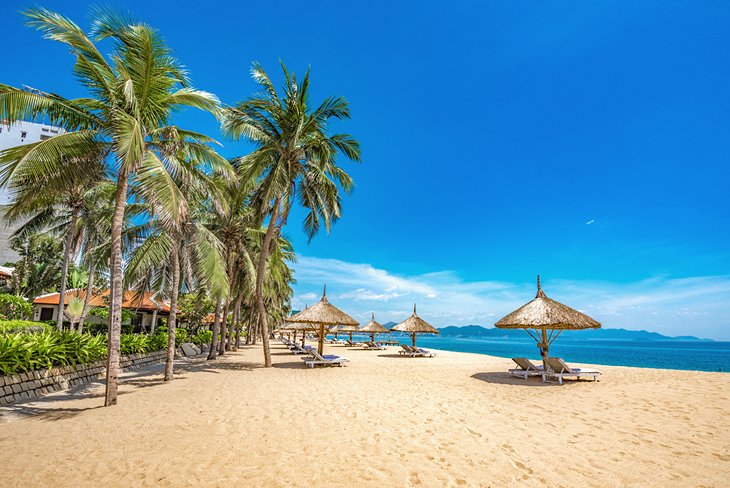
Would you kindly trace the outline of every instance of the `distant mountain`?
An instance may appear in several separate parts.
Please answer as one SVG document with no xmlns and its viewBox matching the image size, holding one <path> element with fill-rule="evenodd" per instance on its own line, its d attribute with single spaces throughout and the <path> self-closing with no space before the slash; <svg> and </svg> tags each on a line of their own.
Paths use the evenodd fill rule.
<svg viewBox="0 0 730 488">
<path fill-rule="evenodd" d="M 568 330 L 562 333 L 561 339 L 586 340 L 626 340 L 649 341 L 712 341 L 708 339 L 703 339 L 692 336 L 681 336 L 673 337 L 665 336 L 656 332 L 651 332 L 643 330 L 637 331 L 618 328 L 600 328 L 602 329 Z M 452 326 L 439 329 L 442 336 L 465 337 L 518 338 L 527 338 L 525 331 L 520 329 L 507 329 L 487 328 L 477 325 L 469 325 L 460 327 Z"/>
<path fill-rule="evenodd" d="M 391 321 L 384 324 L 382 324 L 385 328 L 390 329 L 396 325 L 398 323 Z"/>
</svg>

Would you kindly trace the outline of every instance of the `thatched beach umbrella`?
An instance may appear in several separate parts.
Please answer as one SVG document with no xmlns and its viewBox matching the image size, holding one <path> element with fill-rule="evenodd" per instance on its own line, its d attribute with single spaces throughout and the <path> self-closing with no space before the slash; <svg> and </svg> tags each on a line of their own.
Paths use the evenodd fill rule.
<svg viewBox="0 0 730 488">
<path fill-rule="evenodd" d="M 536 341 L 543 359 L 543 365 L 547 369 L 548 348 L 564 330 L 576 330 L 594 328 L 600 328 L 601 324 L 590 317 L 567 306 L 551 299 L 546 296 L 541 287 L 540 276 L 537 280 L 537 293 L 536 298 L 495 323 L 496 328 L 515 329 L 523 329 Z"/>
<path fill-rule="evenodd" d="M 302 346 L 306 345 L 305 344 L 306 336 L 306 332 L 311 331 L 316 331 L 317 327 L 312 324 L 297 322 L 286 322 L 279 328 L 288 332 L 293 331 L 294 336 L 293 341 L 296 342 L 297 331 L 302 331 Z"/>
<path fill-rule="evenodd" d="M 374 312 L 371 317 L 371 321 L 358 330 L 359 332 L 370 333 L 371 335 L 371 341 L 374 342 L 376 333 L 389 333 L 390 331 L 374 319 Z"/>
<path fill-rule="evenodd" d="M 391 328 L 391 331 L 398 331 L 410 333 L 412 337 L 412 346 L 416 347 L 416 335 L 419 333 L 426 333 L 439 334 L 438 330 L 419 317 L 416 312 L 416 306 L 414 303 L 414 310 L 412 315 L 404 321 Z"/>
<path fill-rule="evenodd" d="M 361 330 L 355 325 L 341 325 L 336 329 L 338 333 L 339 332 L 345 333 L 349 334 L 349 339 L 351 343 L 352 341 L 352 337 L 353 333 L 359 332 Z"/>
<path fill-rule="evenodd" d="M 330 327 L 341 325 L 352 325 L 357 326 L 359 323 L 347 314 L 328 302 L 326 295 L 326 285 L 325 285 L 322 298 L 317 304 L 294 315 L 285 319 L 286 322 L 296 322 L 314 325 L 318 327 L 318 350 L 319 354 L 323 353 L 324 342 L 325 334 Z"/>
</svg>

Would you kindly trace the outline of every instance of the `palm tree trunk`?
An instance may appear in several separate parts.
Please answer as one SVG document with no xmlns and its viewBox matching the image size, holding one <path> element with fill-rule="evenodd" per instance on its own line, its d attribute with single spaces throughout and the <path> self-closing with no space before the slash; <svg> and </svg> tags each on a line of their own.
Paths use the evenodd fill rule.
<svg viewBox="0 0 730 488">
<path fill-rule="evenodd" d="M 226 343 L 227 323 L 230 306 L 229 300 L 227 298 L 223 311 L 223 315 L 221 320 L 220 331 L 220 339 L 218 347 L 218 356 L 224 356 L 225 354 L 226 346 L 225 348 Z"/>
<path fill-rule="evenodd" d="M 166 358 L 166 364 L 165 368 L 164 381 L 173 381 L 173 371 L 175 350 L 176 316 L 180 283 L 180 266 L 177 243 L 173 247 L 171 256 L 172 262 L 172 286 L 170 304 L 170 314 L 168 320 L 168 344 Z"/>
<path fill-rule="evenodd" d="M 241 345 L 240 335 L 241 331 L 241 303 L 242 299 L 240 296 L 236 304 L 235 319 L 235 349 L 237 350 Z"/>
<path fill-rule="evenodd" d="M 219 324 L 219 320 L 221 312 L 222 304 L 222 299 L 218 299 L 215 312 L 213 325 L 212 332 L 212 337 L 209 352 L 207 359 L 210 360 L 216 359 L 217 355 L 218 341 Z"/>
<path fill-rule="evenodd" d="M 108 349 L 105 406 L 115 405 L 117 401 L 120 349 L 121 319 L 123 291 L 122 246 L 122 227 L 127 200 L 128 172 L 123 166 L 118 174 L 114 211 L 112 219 L 111 234 L 110 285 L 110 312 L 108 338 Z"/>
<path fill-rule="evenodd" d="M 65 300 L 66 284 L 72 244 L 76 225 L 78 217 L 78 209 L 76 206 L 72 206 L 71 217 L 65 239 L 63 261 L 61 273 L 61 281 L 59 291 L 59 308 L 57 320 L 57 328 L 60 332 L 63 328 L 63 320 L 65 304 Z"/>
<path fill-rule="evenodd" d="M 93 287 L 95 275 L 96 266 L 92 263 L 89 267 L 89 271 L 86 294 L 82 311 L 79 321 L 79 333 L 83 333 L 83 327 L 88 310 L 89 306 L 90 298 L 93 291 Z"/>
<path fill-rule="evenodd" d="M 263 284 L 266 266 L 270 245 L 276 229 L 276 221 L 278 216 L 281 199 L 280 194 L 276 198 L 266 233 L 260 253 L 257 269 L 256 284 L 255 292 L 257 312 L 259 325 L 262 330 L 262 337 L 264 356 L 264 367 L 272 367 L 268 331 L 268 325 L 263 294 Z"/>
</svg>

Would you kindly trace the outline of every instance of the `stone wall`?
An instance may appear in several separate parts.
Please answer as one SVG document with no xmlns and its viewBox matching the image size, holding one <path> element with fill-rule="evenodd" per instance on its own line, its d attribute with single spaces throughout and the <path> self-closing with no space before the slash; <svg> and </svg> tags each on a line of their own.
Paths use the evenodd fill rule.
<svg viewBox="0 0 730 488">
<path fill-rule="evenodd" d="M 106 359 L 74 366 L 57 367 L 7 376 L 0 376 L 0 405 L 10 404 L 16 401 L 37 397 L 49 393 L 84 384 L 106 376 Z M 166 357 L 165 350 L 146 354 L 136 354 L 120 357 L 120 367 L 124 370 L 131 369 L 163 361 Z"/>
</svg>

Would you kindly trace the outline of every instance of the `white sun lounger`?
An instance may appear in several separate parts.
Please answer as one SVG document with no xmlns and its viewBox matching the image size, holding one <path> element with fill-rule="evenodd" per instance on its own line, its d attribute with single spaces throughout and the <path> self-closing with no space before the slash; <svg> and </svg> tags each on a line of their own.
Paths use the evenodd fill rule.
<svg viewBox="0 0 730 488">
<path fill-rule="evenodd" d="M 595 369 L 577 368 L 572 368 L 565 363 L 561 358 L 549 357 L 547 362 L 549 369 L 545 375 L 543 375 L 544 382 L 548 376 L 557 378 L 560 384 L 563 385 L 563 377 L 569 376 L 573 376 L 577 379 L 584 377 L 588 377 L 593 379 L 593 381 L 599 381 L 600 379 L 601 372 Z"/>
<path fill-rule="evenodd" d="M 325 365 L 342 366 L 346 363 L 350 362 L 350 360 L 346 358 L 332 355 L 323 356 L 319 354 L 316 350 L 313 349 L 308 352 L 311 354 L 311 358 L 307 358 L 304 364 L 308 366 L 313 369 L 315 365 Z"/>
<path fill-rule="evenodd" d="M 526 379 L 530 376 L 539 376 L 543 374 L 544 370 L 543 365 L 536 365 L 526 358 L 512 358 L 512 360 L 520 367 L 516 369 L 511 369 L 507 371 L 514 376 L 520 377 Z"/>
<path fill-rule="evenodd" d="M 412 353 L 414 357 L 418 356 L 419 357 L 435 357 L 436 353 L 433 352 L 428 350 L 416 347 L 411 347 Z"/>
<path fill-rule="evenodd" d="M 304 348 L 298 344 L 292 344 L 294 345 L 290 346 L 290 351 L 294 354 L 305 354 L 309 353 L 309 351 L 306 347 L 306 345 Z"/>
</svg>

